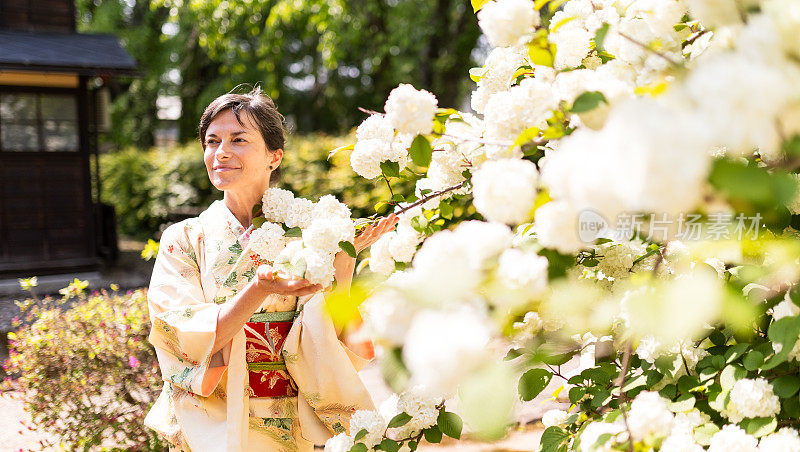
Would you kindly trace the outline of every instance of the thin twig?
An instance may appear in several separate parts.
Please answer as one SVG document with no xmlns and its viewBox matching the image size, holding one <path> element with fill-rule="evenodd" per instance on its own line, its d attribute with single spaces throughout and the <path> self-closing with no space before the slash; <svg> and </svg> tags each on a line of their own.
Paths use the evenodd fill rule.
<svg viewBox="0 0 800 452">
<path fill-rule="evenodd" d="M 668 56 L 661 52 L 651 48 L 644 44 L 638 41 L 624 33 L 620 32 L 617 32 L 620 36 L 631 42 L 656 55 L 662 58 L 671 64 L 676 67 L 682 66 L 677 62 L 673 60 Z"/>
</svg>

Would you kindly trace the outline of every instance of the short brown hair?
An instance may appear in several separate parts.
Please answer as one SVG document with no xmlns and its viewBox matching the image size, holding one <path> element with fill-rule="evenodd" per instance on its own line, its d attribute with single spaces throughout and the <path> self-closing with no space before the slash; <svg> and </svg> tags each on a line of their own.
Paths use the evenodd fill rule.
<svg viewBox="0 0 800 452">
<path fill-rule="evenodd" d="M 199 125 L 199 137 L 204 151 L 206 133 L 212 121 L 226 110 L 231 110 L 239 123 L 244 126 L 240 113 L 243 111 L 249 114 L 254 126 L 258 129 L 269 151 L 283 149 L 285 145 L 285 129 L 284 125 L 285 119 L 269 96 L 263 93 L 260 87 L 256 86 L 250 92 L 243 94 L 238 94 L 230 92 L 216 98 L 207 106 L 201 117 Z M 276 168 L 272 174 L 272 179 L 278 179 L 280 172 L 280 168 Z"/>
</svg>

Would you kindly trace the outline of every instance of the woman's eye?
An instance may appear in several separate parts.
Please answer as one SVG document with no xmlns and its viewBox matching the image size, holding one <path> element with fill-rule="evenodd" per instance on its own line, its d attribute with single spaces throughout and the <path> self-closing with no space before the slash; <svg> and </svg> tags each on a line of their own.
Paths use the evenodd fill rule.
<svg viewBox="0 0 800 452">
<path fill-rule="evenodd" d="M 235 141 L 233 142 L 241 141 L 239 142 L 243 142 L 247 141 L 242 138 L 237 138 L 233 140 Z"/>
</svg>

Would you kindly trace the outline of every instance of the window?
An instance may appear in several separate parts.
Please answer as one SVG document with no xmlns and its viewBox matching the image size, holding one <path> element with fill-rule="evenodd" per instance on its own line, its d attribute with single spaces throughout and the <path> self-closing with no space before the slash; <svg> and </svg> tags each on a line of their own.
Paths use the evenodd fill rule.
<svg viewBox="0 0 800 452">
<path fill-rule="evenodd" d="M 1 93 L 0 98 L 0 151 L 28 151 L 69 152 L 78 150 L 77 97 L 71 94 L 29 93 Z"/>
</svg>

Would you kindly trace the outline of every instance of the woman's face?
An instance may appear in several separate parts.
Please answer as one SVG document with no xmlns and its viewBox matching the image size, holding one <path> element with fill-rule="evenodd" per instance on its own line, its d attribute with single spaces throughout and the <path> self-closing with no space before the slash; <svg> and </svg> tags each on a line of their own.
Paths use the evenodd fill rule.
<svg viewBox="0 0 800 452">
<path fill-rule="evenodd" d="M 272 165 L 275 169 L 282 158 L 282 150 L 269 151 L 259 131 L 253 126 L 248 113 L 239 113 L 244 125 L 238 122 L 231 109 L 222 112 L 211 122 L 206 132 L 205 141 L 204 160 L 211 183 L 219 190 L 241 190 L 245 191 L 254 190 L 262 191 L 267 187 L 271 171 L 268 167 Z"/>
</svg>

